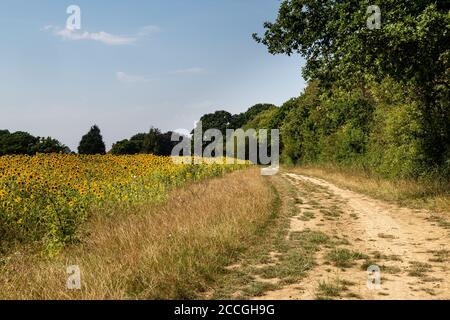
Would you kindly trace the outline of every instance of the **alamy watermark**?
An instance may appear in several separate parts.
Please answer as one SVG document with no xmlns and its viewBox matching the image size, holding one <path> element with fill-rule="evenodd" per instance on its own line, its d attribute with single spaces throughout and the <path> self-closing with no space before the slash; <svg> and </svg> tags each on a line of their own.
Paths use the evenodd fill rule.
<svg viewBox="0 0 450 320">
<path fill-rule="evenodd" d="M 73 265 L 68 267 L 67 267 L 66 271 L 68 275 L 67 281 L 66 283 L 67 289 L 72 290 L 81 290 L 81 271 L 78 265 Z"/>
<path fill-rule="evenodd" d="M 195 164 L 206 163 L 223 163 L 223 158 L 226 157 L 226 164 L 233 164 L 240 160 L 245 161 L 249 161 L 254 164 L 266 165 L 270 166 L 261 170 L 261 175 L 274 175 L 278 173 L 280 161 L 280 133 L 278 129 L 269 130 L 265 129 L 256 130 L 252 129 L 245 130 L 241 129 L 227 129 L 225 135 L 218 129 L 209 129 L 203 132 L 203 126 L 201 121 L 197 123 L 191 138 L 187 136 L 172 133 L 172 142 L 179 142 L 173 149 L 171 154 L 172 158 L 175 163 Z"/>
<path fill-rule="evenodd" d="M 377 265 L 372 265 L 368 267 L 367 272 L 368 277 L 367 280 L 367 288 L 370 290 L 380 290 L 381 288 L 381 270 L 379 266 Z"/>
<path fill-rule="evenodd" d="M 371 30 L 375 30 L 381 29 L 381 10 L 379 6 L 375 5 L 369 5 L 367 9 L 367 13 L 369 16 L 367 20 L 367 28 Z"/>
<path fill-rule="evenodd" d="M 70 15 L 67 19 L 66 24 L 66 28 L 72 31 L 81 29 L 81 8 L 77 5 L 71 5 L 66 9 L 66 13 Z"/>
</svg>

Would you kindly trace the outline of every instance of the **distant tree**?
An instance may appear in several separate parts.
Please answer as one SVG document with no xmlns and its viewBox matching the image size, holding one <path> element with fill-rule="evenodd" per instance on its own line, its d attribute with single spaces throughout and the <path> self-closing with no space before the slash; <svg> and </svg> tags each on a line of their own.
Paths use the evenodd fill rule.
<svg viewBox="0 0 450 320">
<path fill-rule="evenodd" d="M 200 120 L 202 124 L 202 128 L 203 132 L 212 129 L 217 129 L 221 131 L 225 135 L 227 129 L 234 129 L 233 122 L 233 115 L 226 111 L 221 110 L 210 114 L 206 114 L 202 116 Z"/>
<path fill-rule="evenodd" d="M 198 123 L 196 127 L 192 132 L 192 134 L 196 133 L 200 133 L 203 138 L 205 132 L 211 129 L 216 129 L 220 131 L 225 138 L 226 134 L 226 129 L 235 129 L 235 123 L 241 120 L 230 113 L 226 111 L 221 110 L 213 113 L 203 115 L 200 119 L 201 124 L 202 128 L 202 133 L 199 132 L 200 128 L 200 123 Z M 203 141 L 202 146 L 202 151 L 210 144 L 216 142 Z M 223 143 L 223 147 L 225 150 L 226 139 L 224 139 Z M 194 146 L 195 138 L 192 141 L 192 146 Z"/>
<path fill-rule="evenodd" d="M 275 108 L 271 109 L 268 109 L 260 113 L 252 119 L 243 125 L 242 127 L 244 130 L 253 129 L 257 130 L 262 129 L 277 129 L 280 127 L 273 126 L 273 121 L 279 112 L 280 108 Z"/>
<path fill-rule="evenodd" d="M 159 136 L 158 143 L 159 148 L 158 149 L 158 155 L 165 156 L 170 156 L 174 147 L 178 144 L 178 140 L 176 141 L 172 141 L 172 138 L 173 132 L 169 131 L 169 132 L 164 133 Z M 179 137 L 176 133 L 175 137 Z"/>
<path fill-rule="evenodd" d="M 11 134 L 7 131 L 3 130 L 0 136 L 0 155 L 15 154 L 21 154 L 32 155 L 35 153 L 33 149 L 36 144 L 38 143 L 39 139 L 26 132 L 16 132 Z"/>
<path fill-rule="evenodd" d="M 148 154 L 152 154 L 160 156 L 167 156 L 171 155 L 173 149 L 178 143 L 178 141 L 172 141 L 172 133 L 171 131 L 163 133 L 158 129 L 152 127 L 148 133 L 140 133 L 135 135 L 128 140 L 124 140 L 116 142 L 111 149 L 111 153 L 117 155 L 134 154 L 141 153 Z"/>
<path fill-rule="evenodd" d="M 83 136 L 80 142 L 78 149 L 79 154 L 91 155 L 100 154 L 105 154 L 106 150 L 100 130 L 98 126 L 94 125 L 87 134 Z"/>
<path fill-rule="evenodd" d="M 226 111 L 221 110 L 213 113 L 203 115 L 200 120 L 201 121 L 203 134 L 210 129 L 218 129 L 222 134 L 224 138 L 223 144 L 224 144 L 223 148 L 226 149 L 226 142 L 227 138 L 226 133 L 227 129 L 235 130 L 241 128 L 242 128 L 260 114 L 266 111 L 271 110 L 277 110 L 276 106 L 272 104 L 256 104 L 248 109 L 247 111 L 242 113 L 233 115 Z M 214 141 L 204 141 L 202 145 L 203 149 L 210 144 L 214 144 Z M 199 129 L 198 125 L 192 132 L 193 133 Z M 194 143 L 194 138 L 191 142 Z"/>
<path fill-rule="evenodd" d="M 135 141 L 131 141 L 126 139 L 125 140 L 119 141 L 114 144 L 113 144 L 112 148 L 110 152 L 114 155 L 131 155 L 140 153 L 142 145 Z"/>
<path fill-rule="evenodd" d="M 244 126 L 247 123 L 255 118 L 262 113 L 269 110 L 276 110 L 277 108 L 278 107 L 272 104 L 256 104 L 248 109 L 244 114 L 244 120 L 245 122 L 238 127 L 240 127 Z"/>
<path fill-rule="evenodd" d="M 33 155 L 37 153 L 70 153 L 70 149 L 66 146 L 62 144 L 57 140 L 50 137 L 44 138 L 36 137 L 26 132 L 19 132 L 11 133 L 7 130 L 0 130 L 0 155 L 15 154 L 20 154 Z"/>
<path fill-rule="evenodd" d="M 38 142 L 33 147 L 33 153 L 71 153 L 70 149 L 66 146 L 62 144 L 57 140 L 50 137 L 46 137 L 48 138 L 39 138 Z"/>
<path fill-rule="evenodd" d="M 130 138 L 130 141 L 143 141 L 145 138 L 147 134 L 145 133 L 139 133 L 135 135 Z"/>
<path fill-rule="evenodd" d="M 221 131 L 224 136 L 227 129 L 238 129 L 244 127 L 246 123 L 247 123 L 263 112 L 268 110 L 272 110 L 278 108 L 272 104 L 256 104 L 248 109 L 247 111 L 242 113 L 233 115 L 226 111 L 217 111 L 213 113 L 203 115 L 200 120 L 202 123 L 203 131 L 207 131 L 209 129 L 217 129 Z"/>
<path fill-rule="evenodd" d="M 159 150 L 159 143 L 158 145 L 159 136 L 161 135 L 161 131 L 159 129 L 155 128 L 152 127 L 149 132 L 145 137 L 143 141 L 142 152 L 144 153 L 157 155 Z"/>
<path fill-rule="evenodd" d="M 139 149 L 139 153 L 143 153 L 143 147 L 145 138 L 147 134 L 145 133 L 138 133 L 130 138 L 130 142 L 131 142 L 135 143 L 138 149 Z"/>
</svg>

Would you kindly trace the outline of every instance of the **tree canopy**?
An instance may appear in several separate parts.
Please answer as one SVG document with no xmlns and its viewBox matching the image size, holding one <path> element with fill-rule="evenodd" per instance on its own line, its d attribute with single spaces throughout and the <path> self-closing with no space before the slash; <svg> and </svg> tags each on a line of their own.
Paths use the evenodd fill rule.
<svg viewBox="0 0 450 320">
<path fill-rule="evenodd" d="M 106 153 L 106 148 L 99 128 L 97 125 L 93 125 L 87 134 L 83 136 L 79 144 L 78 151 L 79 154 L 89 155 L 104 154 Z"/>
<path fill-rule="evenodd" d="M 267 46 L 271 54 L 289 54 L 298 53 L 306 59 L 304 75 L 307 80 L 319 79 L 323 82 L 347 82 L 362 81 L 370 75 L 380 80 L 388 76 L 398 81 L 415 84 L 427 96 L 427 90 L 436 86 L 449 91 L 450 67 L 450 28 L 449 3 L 445 1 L 425 0 L 415 1 L 393 0 L 379 0 L 373 2 L 381 9 L 381 28 L 377 29 L 368 28 L 367 21 L 371 13 L 368 9 L 368 0 L 323 0 L 319 1 L 303 0 L 283 0 L 275 23 L 268 22 L 264 24 L 266 30 L 263 38 L 254 33 L 254 38 Z"/>
<path fill-rule="evenodd" d="M 146 154 L 152 154 L 162 156 L 170 156 L 173 149 L 178 142 L 179 141 L 171 141 L 173 132 L 169 131 L 169 132 L 162 133 L 159 129 L 155 128 L 151 128 L 148 133 L 140 133 L 135 135 L 128 140 L 128 139 L 116 142 L 111 149 L 111 153 L 115 155 L 137 154 L 141 153 Z"/>
<path fill-rule="evenodd" d="M 0 155 L 16 155 L 20 154 L 25 155 L 33 155 L 37 153 L 69 153 L 70 149 L 57 140 L 50 137 L 46 138 L 36 137 L 26 132 L 17 131 L 19 132 L 10 133 L 8 130 L 0 130 Z"/>
</svg>

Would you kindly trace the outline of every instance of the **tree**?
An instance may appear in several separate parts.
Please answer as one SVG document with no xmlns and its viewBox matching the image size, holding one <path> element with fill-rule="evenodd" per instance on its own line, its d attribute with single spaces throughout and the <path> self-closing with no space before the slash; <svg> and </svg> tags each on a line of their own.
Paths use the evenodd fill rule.
<svg viewBox="0 0 450 320">
<path fill-rule="evenodd" d="M 243 126 L 246 122 L 247 123 L 263 113 L 267 111 L 272 110 L 272 111 L 278 109 L 276 105 L 270 104 L 261 104 L 261 103 L 255 105 L 251 107 L 244 113 L 244 117 L 245 123 L 240 125 L 238 128 Z"/>
<path fill-rule="evenodd" d="M 155 128 L 152 127 L 149 132 L 145 137 L 143 141 L 143 145 L 142 150 L 143 153 L 151 154 L 155 154 L 155 155 L 159 153 L 159 143 L 158 145 L 159 136 L 161 135 L 161 131 L 159 129 Z"/>
<path fill-rule="evenodd" d="M 204 132 L 210 129 L 217 129 L 221 131 L 224 136 L 226 133 L 226 129 L 233 129 L 232 122 L 233 124 L 233 115 L 226 111 L 221 110 L 213 113 L 203 115 L 200 119 L 202 124 L 202 128 L 203 132 Z"/>
<path fill-rule="evenodd" d="M 131 141 L 126 139 L 125 140 L 119 141 L 114 144 L 113 144 L 112 148 L 110 152 L 114 155 L 130 155 L 137 154 L 141 152 L 141 147 L 142 145 L 135 141 Z"/>
<path fill-rule="evenodd" d="M 69 148 L 61 143 L 57 140 L 50 137 L 46 137 L 48 138 L 39 138 L 39 139 L 36 145 L 32 148 L 34 153 L 69 153 L 71 152 Z"/>
<path fill-rule="evenodd" d="M 100 130 L 97 125 L 93 125 L 87 134 L 83 136 L 80 142 L 78 149 L 78 153 L 86 155 L 105 154 L 106 152 L 106 148 L 102 138 Z"/>
<path fill-rule="evenodd" d="M 130 138 L 130 142 L 132 142 L 136 144 L 139 151 L 141 154 L 143 151 L 143 146 L 145 138 L 147 134 L 145 133 L 138 133 Z"/>
<path fill-rule="evenodd" d="M 200 119 L 202 130 L 200 133 L 199 122 L 196 128 L 191 132 L 192 134 L 197 133 L 202 139 L 202 155 L 204 149 L 211 144 L 215 145 L 216 141 L 204 141 L 205 132 L 211 129 L 215 129 L 219 130 L 224 138 L 223 144 L 223 148 L 225 149 L 226 141 L 226 129 L 235 129 L 235 124 L 237 120 L 235 116 L 228 112 L 223 110 L 212 113 L 203 115 Z M 195 139 L 194 137 L 192 140 L 192 145 L 194 145 Z M 196 151 L 194 149 L 194 154 Z"/>
<path fill-rule="evenodd" d="M 238 114 L 232 116 L 231 125 L 232 129 L 236 129 L 241 128 L 247 123 L 252 120 L 261 113 L 268 110 L 277 108 L 275 105 L 271 104 L 264 104 L 260 103 L 253 106 L 249 108 L 246 112 Z"/>
<path fill-rule="evenodd" d="M 160 156 L 170 156 L 174 147 L 178 144 L 178 140 L 176 141 L 171 141 L 173 132 L 169 131 L 170 132 L 162 133 L 158 128 L 151 128 L 148 134 L 142 133 L 136 134 L 128 140 L 119 141 L 114 144 L 112 148 L 111 153 L 117 155 L 131 154 L 144 153 L 152 154 Z"/>
<path fill-rule="evenodd" d="M 70 149 L 66 146 L 62 144 L 57 140 L 50 137 L 44 138 L 36 137 L 26 132 L 16 132 L 11 134 L 8 130 L 0 130 L 0 155 L 15 154 L 20 154 L 33 155 L 37 153 L 70 153 Z"/>
<path fill-rule="evenodd" d="M 399 81 L 412 82 L 426 94 L 425 90 L 439 84 L 449 89 L 448 73 L 450 60 L 449 21 L 449 6 L 442 2 L 431 0 L 412 1 L 396 0 L 376 0 L 382 14 L 382 26 L 379 30 L 367 28 L 368 4 L 367 0 L 344 0 L 340 1 L 330 0 L 315 1 L 307 0 L 284 0 L 281 5 L 276 23 L 266 22 L 264 25 L 266 29 L 263 39 L 254 33 L 254 38 L 267 46 L 271 54 L 289 54 L 298 53 L 306 59 L 304 74 L 307 80 L 318 79 L 327 82 L 341 80 L 353 82 L 355 78 L 362 80 L 365 74 L 372 74 L 380 78 L 389 76 Z"/>
<path fill-rule="evenodd" d="M 271 129 L 279 129 L 278 127 L 274 127 L 272 126 L 273 120 L 279 112 L 279 108 L 270 108 L 258 114 L 253 118 L 244 124 L 242 127 L 244 130 L 253 129 L 257 130 L 264 129 L 270 130 Z"/>
<path fill-rule="evenodd" d="M 0 136 L 0 155 L 17 154 L 21 154 L 32 155 L 35 153 L 34 146 L 38 143 L 39 139 L 26 132 L 16 132 L 11 134 L 7 131 L 2 131 L 2 134 Z"/>
<path fill-rule="evenodd" d="M 158 151 L 158 155 L 165 156 L 170 156 L 172 153 L 173 148 L 179 143 L 179 139 L 176 139 L 176 141 L 172 141 L 172 137 L 173 133 L 172 131 L 169 131 L 158 136 L 158 146 L 159 144 Z M 181 136 L 175 133 L 175 137 L 178 138 Z"/>
</svg>

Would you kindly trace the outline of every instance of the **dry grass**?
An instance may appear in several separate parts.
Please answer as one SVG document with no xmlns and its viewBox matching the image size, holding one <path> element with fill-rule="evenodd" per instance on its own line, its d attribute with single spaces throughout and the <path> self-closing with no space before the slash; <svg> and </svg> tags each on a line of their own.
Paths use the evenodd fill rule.
<svg viewBox="0 0 450 320">
<path fill-rule="evenodd" d="M 133 214 L 125 214 L 119 210 L 111 215 L 97 214 L 88 224 L 87 234 L 81 244 L 66 249 L 58 258 L 48 259 L 37 254 L 17 253 L 0 262 L 0 299 L 180 299 L 197 298 L 199 293 L 207 289 L 211 283 L 224 272 L 224 267 L 232 263 L 241 251 L 255 241 L 257 231 L 270 217 L 274 195 L 266 179 L 260 176 L 257 168 L 230 174 L 222 178 L 214 179 L 188 186 L 183 190 L 172 191 L 167 204 L 137 207 Z M 66 289 L 66 268 L 70 265 L 79 265 L 82 275 L 82 291 L 70 291 Z"/>
<path fill-rule="evenodd" d="M 250 299 L 264 295 L 264 299 L 271 297 L 271 292 L 289 285 L 301 282 L 317 264 L 316 255 L 322 248 L 330 245 L 333 241 L 329 236 L 319 231 L 314 231 L 307 228 L 295 231 L 291 229 L 293 219 L 301 215 L 301 209 L 297 206 L 305 199 L 310 199 L 311 193 L 316 189 L 305 183 L 300 190 L 280 175 L 276 175 L 269 178 L 276 190 L 277 195 L 272 218 L 266 226 L 260 229 L 262 236 L 260 240 L 242 253 L 238 262 L 228 268 L 229 273 L 217 283 L 205 297 L 207 299 L 230 300 L 239 299 Z"/>
<path fill-rule="evenodd" d="M 370 175 L 360 170 L 343 169 L 336 167 L 329 167 L 308 166 L 304 167 L 289 168 L 289 171 L 321 178 L 336 184 L 336 185 L 362 193 L 368 194 L 376 198 L 395 202 L 410 207 L 422 209 L 428 209 L 439 212 L 450 214 L 450 181 L 445 182 L 441 181 L 434 181 L 422 182 L 402 179 L 392 180 L 384 179 Z"/>
</svg>

